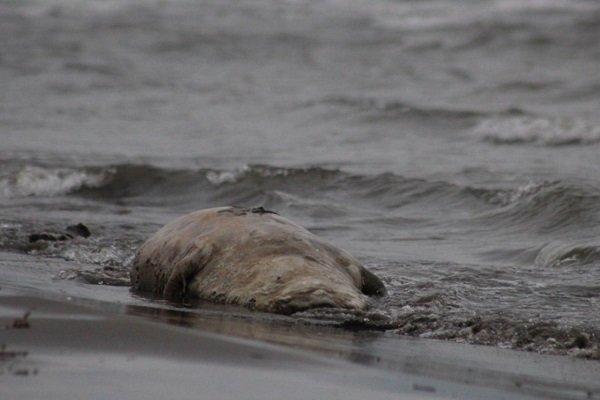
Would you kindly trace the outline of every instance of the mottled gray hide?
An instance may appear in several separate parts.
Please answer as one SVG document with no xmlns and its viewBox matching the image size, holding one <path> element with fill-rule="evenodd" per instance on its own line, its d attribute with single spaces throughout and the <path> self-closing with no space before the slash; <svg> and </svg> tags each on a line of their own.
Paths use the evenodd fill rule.
<svg viewBox="0 0 600 400">
<path fill-rule="evenodd" d="M 198 211 L 184 216 L 166 225 L 140 247 L 135 257 L 131 271 L 131 280 L 134 291 L 152 292 L 157 296 L 169 299 L 199 298 L 216 302 L 242 305 L 259 310 L 286 314 L 317 307 L 332 307 L 361 310 L 367 307 L 367 295 L 385 295 L 385 288 L 382 282 L 349 254 L 282 217 L 261 208 L 251 209 L 225 207 Z"/>
</svg>

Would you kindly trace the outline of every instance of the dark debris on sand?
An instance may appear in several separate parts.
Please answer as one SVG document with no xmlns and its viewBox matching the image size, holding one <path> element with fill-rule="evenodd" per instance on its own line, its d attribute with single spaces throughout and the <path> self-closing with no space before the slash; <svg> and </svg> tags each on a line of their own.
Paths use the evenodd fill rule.
<svg viewBox="0 0 600 400">
<path fill-rule="evenodd" d="M 6 373 L 10 373 L 14 375 L 21 376 L 37 375 L 40 371 L 36 368 L 30 368 L 23 366 L 22 361 L 30 354 L 26 351 L 18 351 L 8 350 L 6 345 L 2 344 L 0 347 L 0 376 Z"/>
<path fill-rule="evenodd" d="M 27 310 L 22 317 L 14 319 L 13 323 L 6 326 L 6 329 L 27 329 L 31 327 L 30 323 L 29 322 L 29 317 L 31 313 L 34 310 Z"/>
<path fill-rule="evenodd" d="M 584 330 L 575 327 L 563 326 L 553 322 L 527 321 L 515 321 L 500 317 L 492 318 L 473 317 L 469 319 L 447 320 L 434 314 L 412 313 L 401 317 L 396 322 L 397 326 L 395 331 L 400 334 L 419 337 L 458 341 L 473 344 L 490 345 L 528 351 L 533 351 L 543 354 L 566 354 L 589 359 L 600 359 L 600 331 L 588 329 Z"/>
</svg>

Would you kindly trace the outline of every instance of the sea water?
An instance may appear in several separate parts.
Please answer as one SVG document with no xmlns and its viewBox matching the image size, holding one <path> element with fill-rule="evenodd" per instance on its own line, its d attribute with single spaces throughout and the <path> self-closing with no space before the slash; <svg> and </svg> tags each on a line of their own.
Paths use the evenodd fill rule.
<svg viewBox="0 0 600 400">
<path fill-rule="evenodd" d="M 0 289 L 15 288 L 118 304 L 133 303 L 151 308 L 165 306 L 130 295 L 127 269 L 137 247 L 164 223 L 193 210 L 222 205 L 263 206 L 295 221 L 354 255 L 385 281 L 389 296 L 372 302 L 367 317 L 321 310 L 294 316 L 308 323 L 321 321 L 384 329 L 393 334 L 445 339 L 596 358 L 600 317 L 600 3 L 593 0 L 428 0 L 418 1 L 284 0 L 160 0 L 140 2 L 129 0 L 5 0 L 0 7 Z M 85 239 L 29 243 L 31 233 L 60 232 L 77 222 L 87 225 L 93 235 Z"/>
</svg>

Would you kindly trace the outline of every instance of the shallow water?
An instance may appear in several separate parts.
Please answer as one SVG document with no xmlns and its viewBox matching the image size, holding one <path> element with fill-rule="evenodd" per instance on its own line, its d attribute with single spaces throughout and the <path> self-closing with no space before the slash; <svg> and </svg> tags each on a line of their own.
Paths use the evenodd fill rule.
<svg viewBox="0 0 600 400">
<path fill-rule="evenodd" d="M 402 334 L 597 357 L 600 325 L 600 116 L 600 5 L 594 1 L 372 1 L 367 5 L 345 0 L 313 1 L 159 1 L 151 2 L 115 1 L 26 0 L 0 3 L 0 242 L 3 284 L 118 303 L 153 304 L 127 294 L 127 266 L 137 246 L 163 224 L 188 211 L 220 205 L 263 206 L 290 218 L 350 252 L 385 280 L 390 296 L 372 303 L 372 312 L 367 317 L 319 310 L 295 318 L 363 328 L 388 328 Z M 58 232 L 81 221 L 92 230 L 91 238 L 29 245 L 31 233 Z"/>
</svg>

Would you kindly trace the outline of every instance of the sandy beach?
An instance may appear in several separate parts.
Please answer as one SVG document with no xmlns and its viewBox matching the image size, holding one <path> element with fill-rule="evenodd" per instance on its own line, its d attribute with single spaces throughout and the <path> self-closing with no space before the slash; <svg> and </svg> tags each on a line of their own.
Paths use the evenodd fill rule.
<svg viewBox="0 0 600 400">
<path fill-rule="evenodd" d="M 393 350 L 385 351 L 389 343 L 383 338 L 374 341 L 371 350 L 355 350 L 351 358 L 352 349 L 330 346 L 326 333 L 319 342 L 308 335 L 305 343 L 281 345 L 210 332 L 223 330 L 224 322 L 202 316 L 184 327 L 135 316 L 99 311 L 97 307 L 82 306 L 73 297 L 60 301 L 4 290 L 0 299 L 0 344 L 2 348 L 0 359 L 0 398 L 5 399 L 103 399 L 110 397 L 125 399 L 171 398 L 184 399 L 365 399 L 516 399 L 525 398 L 592 399 L 600 397 L 600 386 L 597 381 L 600 371 L 599 363 L 564 357 L 535 355 L 530 353 L 425 340 L 395 340 Z M 229 327 L 248 333 L 256 321 L 241 319 Z M 272 341 L 285 342 L 285 335 L 274 325 Z M 338 336 L 332 343 L 343 343 Z"/>
</svg>

